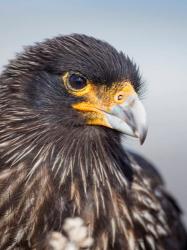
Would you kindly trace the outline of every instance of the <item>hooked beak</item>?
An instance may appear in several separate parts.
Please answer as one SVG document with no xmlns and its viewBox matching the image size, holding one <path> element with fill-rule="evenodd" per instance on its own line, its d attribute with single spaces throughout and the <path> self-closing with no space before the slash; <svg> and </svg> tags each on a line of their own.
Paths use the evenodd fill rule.
<svg viewBox="0 0 187 250">
<path fill-rule="evenodd" d="M 139 138 L 141 144 L 143 144 L 145 140 L 147 133 L 148 128 L 147 125 L 146 113 L 144 108 L 142 104 L 137 95 L 138 94 L 134 94 L 134 95 L 128 97 L 128 98 L 125 102 L 121 104 L 117 104 L 111 108 L 110 112 L 105 112 L 105 117 L 110 127 L 123 133 L 131 136 Z"/>
<path fill-rule="evenodd" d="M 122 82 L 121 85 L 119 83 L 119 90 L 115 83 L 114 86 L 107 90 L 105 89 L 99 88 L 100 94 L 102 97 L 98 98 L 97 91 L 91 90 L 85 97 L 85 101 L 73 104 L 73 108 L 81 112 L 85 117 L 86 124 L 91 125 L 96 125 L 105 126 L 114 129 L 123 133 L 134 137 L 139 138 L 141 145 L 144 142 L 147 134 L 147 124 L 146 113 L 144 108 L 138 96 L 130 82 Z"/>
</svg>

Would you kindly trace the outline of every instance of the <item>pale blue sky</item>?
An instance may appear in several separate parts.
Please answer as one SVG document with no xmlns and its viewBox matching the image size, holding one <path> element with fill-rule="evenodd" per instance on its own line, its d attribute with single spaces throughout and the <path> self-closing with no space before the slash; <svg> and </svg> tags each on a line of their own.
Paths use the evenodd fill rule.
<svg viewBox="0 0 187 250">
<path fill-rule="evenodd" d="M 154 162 L 160 170 L 168 184 L 168 188 L 173 192 L 187 212 L 187 194 L 186 196 L 187 184 L 186 180 L 187 172 L 187 152 L 186 148 L 187 140 L 187 37 L 187 0 L 150 1 L 133 1 L 115 0 L 111 1 L 71 0 L 62 1 L 58 0 L 48 1 L 40 0 L 0 0 L 0 70 L 16 53 L 21 50 L 23 45 L 28 45 L 59 34 L 68 34 L 74 32 L 83 33 L 103 39 L 114 45 L 117 49 L 122 50 L 135 60 L 139 65 L 144 79 L 147 84 L 147 89 L 145 103 L 149 119 L 149 133 L 145 144 L 141 147 L 135 142 L 129 144 L 141 152 Z"/>
</svg>

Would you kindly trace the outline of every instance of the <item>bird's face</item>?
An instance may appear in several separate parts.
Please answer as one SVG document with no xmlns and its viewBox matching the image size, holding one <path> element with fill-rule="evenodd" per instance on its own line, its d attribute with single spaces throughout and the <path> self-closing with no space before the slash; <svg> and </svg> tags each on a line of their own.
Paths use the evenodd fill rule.
<svg viewBox="0 0 187 250">
<path fill-rule="evenodd" d="M 17 74 L 17 82 L 21 83 L 22 98 L 29 107 L 39 113 L 38 117 L 43 117 L 45 121 L 51 122 L 58 121 L 58 126 L 103 126 L 140 139 L 143 144 L 147 130 L 145 110 L 138 97 L 138 93 L 142 85 L 138 69 L 134 63 L 126 56 L 121 52 L 119 52 L 107 43 L 87 36 L 77 34 L 69 36 L 59 37 L 49 40 L 27 49 L 25 53 L 12 63 L 11 67 L 8 70 L 9 75 L 13 75 Z"/>
<path fill-rule="evenodd" d="M 141 143 L 144 142 L 147 130 L 146 121 L 146 114 L 143 106 L 140 101 L 136 92 L 131 82 L 127 80 L 123 80 L 119 82 L 114 82 L 108 86 L 104 85 L 98 85 L 96 84 L 79 73 L 71 72 L 66 72 L 62 77 L 64 85 L 69 93 L 76 97 L 76 102 L 72 104 L 72 108 L 80 113 L 84 117 L 86 125 L 92 125 L 103 126 L 114 129 L 125 134 L 139 138 Z"/>
</svg>

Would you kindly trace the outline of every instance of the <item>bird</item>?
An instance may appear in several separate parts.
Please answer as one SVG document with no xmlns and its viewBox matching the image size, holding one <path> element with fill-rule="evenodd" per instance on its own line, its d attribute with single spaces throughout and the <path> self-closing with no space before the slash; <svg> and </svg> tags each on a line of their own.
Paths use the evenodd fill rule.
<svg viewBox="0 0 187 250">
<path fill-rule="evenodd" d="M 67 219 L 80 219 L 88 231 L 88 237 L 93 238 L 93 244 L 89 249 L 100 250 L 187 250 L 187 236 L 184 224 L 182 220 L 182 212 L 178 204 L 168 190 L 161 176 L 154 166 L 146 159 L 138 154 L 128 150 L 126 144 L 126 137 L 134 137 L 143 145 L 148 129 L 146 112 L 141 100 L 145 85 L 138 66 L 126 53 L 119 51 L 105 41 L 86 35 L 76 34 L 60 35 L 34 44 L 26 47 L 11 60 L 3 70 L 0 77 L 0 250 L 39 250 L 48 249 L 49 234 L 66 235 L 64 224 Z M 121 145 L 123 136 L 125 145 Z"/>
</svg>

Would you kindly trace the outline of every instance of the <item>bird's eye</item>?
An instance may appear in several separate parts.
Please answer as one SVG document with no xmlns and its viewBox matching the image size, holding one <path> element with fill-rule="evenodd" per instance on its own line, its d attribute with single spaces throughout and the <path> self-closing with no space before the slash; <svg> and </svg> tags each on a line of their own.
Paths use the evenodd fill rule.
<svg viewBox="0 0 187 250">
<path fill-rule="evenodd" d="M 83 77 L 83 76 L 76 74 L 71 74 L 67 80 L 67 85 L 71 90 L 78 91 L 83 89 L 87 86 L 87 82 L 86 78 Z"/>
</svg>

